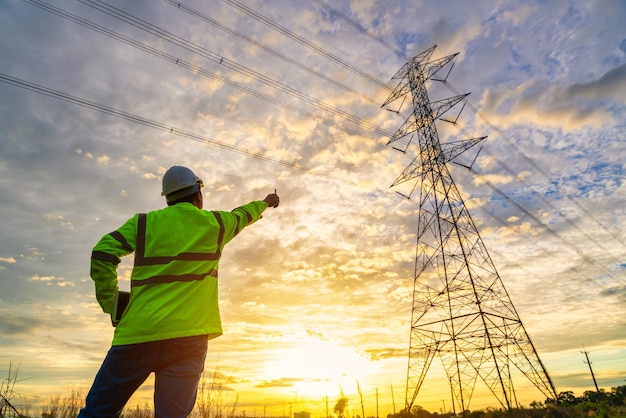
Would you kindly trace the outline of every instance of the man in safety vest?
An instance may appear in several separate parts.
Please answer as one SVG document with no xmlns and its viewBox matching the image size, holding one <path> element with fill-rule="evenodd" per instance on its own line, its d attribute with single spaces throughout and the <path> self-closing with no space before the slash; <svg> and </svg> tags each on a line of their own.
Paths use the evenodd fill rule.
<svg viewBox="0 0 626 418">
<path fill-rule="evenodd" d="M 104 312 L 112 314 L 118 289 L 117 270 L 121 257 L 135 252 L 135 259 L 131 277 L 131 291 L 128 305 L 115 329 L 111 348 L 105 358 L 86 399 L 86 405 L 80 412 L 79 417 L 118 417 L 131 396 L 151 373 L 155 373 L 154 405 L 156 417 L 186 417 L 191 413 L 196 400 L 198 383 L 203 371 L 207 348 L 207 341 L 222 334 L 218 303 L 218 290 L 217 281 L 220 259 L 224 246 L 244 228 L 258 220 L 265 208 L 279 206 L 279 197 L 276 193 L 267 195 L 264 200 L 254 201 L 228 212 L 203 210 L 202 180 L 186 167 L 173 166 L 164 174 L 162 182 L 162 192 L 168 204 L 166 208 L 134 216 L 118 229 L 104 236 L 93 249 L 91 260 L 91 276 L 95 283 L 96 297 Z"/>
</svg>

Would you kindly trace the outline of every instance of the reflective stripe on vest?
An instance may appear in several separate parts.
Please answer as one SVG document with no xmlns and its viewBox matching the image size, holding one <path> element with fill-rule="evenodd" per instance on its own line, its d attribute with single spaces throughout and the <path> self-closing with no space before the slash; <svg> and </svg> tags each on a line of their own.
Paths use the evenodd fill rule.
<svg viewBox="0 0 626 418">
<path fill-rule="evenodd" d="M 146 213 L 138 214 L 137 239 L 134 266 L 145 266 L 167 264 L 173 261 L 211 261 L 220 259 L 223 239 L 225 230 L 219 213 L 215 212 L 211 212 L 217 220 L 220 228 L 218 238 L 216 251 L 212 253 L 206 253 L 184 252 L 174 256 L 159 256 L 145 257 L 145 250 L 147 219 Z M 177 282 L 189 282 L 202 280 L 207 277 L 212 277 L 217 278 L 218 272 L 214 268 L 207 273 L 199 274 L 166 275 L 154 276 L 147 279 L 135 280 L 131 280 L 131 287 L 155 284 L 159 284 Z"/>
<path fill-rule="evenodd" d="M 116 265 L 120 264 L 121 260 L 117 256 L 107 253 L 100 251 L 92 251 L 91 258 L 92 260 L 96 260 L 110 263 L 111 264 Z"/>
<path fill-rule="evenodd" d="M 100 251 L 92 251 L 91 259 L 101 261 L 107 262 L 111 264 L 116 265 L 120 264 L 121 260 L 118 256 L 108 253 Z M 133 253 L 133 249 L 123 236 L 122 234 L 117 231 L 114 231 L 108 234 L 114 239 L 119 242 L 122 248 L 129 253 Z"/>
</svg>

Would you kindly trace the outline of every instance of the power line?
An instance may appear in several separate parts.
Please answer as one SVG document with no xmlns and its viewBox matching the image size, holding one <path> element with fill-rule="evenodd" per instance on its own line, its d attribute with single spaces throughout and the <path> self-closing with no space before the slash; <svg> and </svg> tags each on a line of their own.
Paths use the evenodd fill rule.
<svg viewBox="0 0 626 418">
<path fill-rule="evenodd" d="M 357 29 L 359 32 L 364 34 L 402 58 L 407 59 L 408 57 L 400 50 L 369 29 L 322 0 L 312 0 L 333 14 Z M 511 147 L 529 164 L 538 172 L 542 174 L 546 179 L 551 180 L 551 176 L 537 164 L 516 145 L 513 141 L 509 139 L 505 133 L 496 126 L 478 109 L 467 100 L 466 103 L 471 110 L 492 129 L 498 133 L 505 141 Z M 616 241 L 626 248 L 626 243 L 618 236 L 594 217 L 592 213 L 583 207 L 568 194 L 562 194 L 557 184 L 554 185 L 556 189 L 587 216 L 591 220 L 598 225 Z M 448 82 L 443 79 L 443 83 L 453 92 L 457 95 L 460 93 Z"/>
<path fill-rule="evenodd" d="M 299 68 L 325 81 L 346 91 L 356 95 L 372 103 L 378 103 L 375 99 L 369 97 L 339 81 L 327 76 L 308 65 L 304 64 L 299 61 L 284 54 L 240 32 L 193 8 L 175 0 L 163 0 L 168 3 L 187 13 L 228 33 L 229 34 L 255 46 L 286 62 Z"/>
<path fill-rule="evenodd" d="M 100 0 L 78 0 L 82 3 L 94 8 L 158 37 L 228 68 L 262 83 L 313 105 L 319 108 L 332 113 L 352 122 L 360 126 L 365 127 L 384 136 L 390 135 L 392 133 L 381 129 L 376 125 L 361 119 L 349 113 L 336 108 L 269 77 L 209 50 L 186 40 L 144 20 Z"/>
<path fill-rule="evenodd" d="M 269 96 L 264 95 L 256 90 L 232 82 L 222 77 L 214 75 L 203 69 L 173 56 L 145 45 L 139 42 L 85 20 L 79 17 L 66 12 L 49 5 L 44 2 L 36 0 L 23 0 L 39 7 L 80 24 L 84 26 L 143 50 L 168 61 L 184 67 L 196 73 L 219 80 L 227 84 L 240 89 L 250 94 L 268 101 L 282 106 L 318 121 L 328 124 L 328 121 L 320 120 L 319 117 L 311 113 L 303 111 Z M 125 13 L 113 8 L 108 10 L 113 10 L 120 15 L 129 17 L 132 20 L 126 22 L 142 29 L 149 28 L 149 32 L 161 37 L 165 36 L 167 40 L 178 38 L 179 45 L 184 47 L 194 45 L 183 39 L 170 34 L 164 30 Z M 356 132 L 334 125 L 339 129 L 356 134 Z M 510 199 L 504 192 L 498 189 L 493 189 L 497 192 Z M 518 206 L 526 213 L 530 213 L 519 204 L 515 203 Z M 214 61 L 220 55 L 216 54 L 212 57 Z M 194 48 L 185 48 L 197 53 Z M 549 229 L 544 223 L 540 222 L 540 224 Z M 99 3 L 106 6 L 106 3 L 99 1 Z M 387 132 L 382 132 L 388 136 Z M 209 54 L 215 54 L 209 51 Z"/>
<path fill-rule="evenodd" d="M 551 176 L 522 151 L 503 131 L 496 126 L 478 109 L 468 101 L 467 104 L 470 109 L 493 130 L 497 132 L 504 141 L 529 164 L 537 171 L 543 175 L 547 180 L 551 181 Z M 597 219 L 593 215 L 593 214 L 583 207 L 568 194 L 562 194 L 558 185 L 554 182 L 552 182 L 554 186 L 559 192 L 562 195 L 579 209 L 590 219 L 598 225 L 616 241 L 626 248 L 626 242 L 622 241 L 615 233 L 605 226 Z M 445 85 L 449 87 L 452 92 L 459 92 L 448 83 L 444 82 Z"/>
<path fill-rule="evenodd" d="M 518 177 L 515 172 L 497 158 L 489 150 L 481 148 L 482 152 L 492 157 L 494 162 L 504 171 L 510 175 L 523 186 L 529 190 L 540 200 L 547 206 L 553 210 L 565 222 L 591 242 L 604 251 L 604 253 L 611 257 L 614 262 L 618 264 L 621 262 L 612 255 L 608 249 L 568 218 L 544 196 L 536 191 L 526 182 Z M 523 213 L 529 213 L 531 212 L 523 208 L 523 206 L 507 195 L 500 189 L 496 187 L 490 182 L 485 182 L 489 187 L 515 206 L 522 208 Z M 460 167 L 469 170 L 472 174 L 477 176 L 484 180 L 485 176 L 478 173 L 473 169 L 473 164 L 469 166 L 456 163 L 451 161 Z M 531 215 L 532 219 L 545 229 L 549 231 L 554 231 L 547 224 L 539 220 L 535 216 Z M 496 215 L 485 210 L 487 214 L 495 219 L 502 225 L 509 225 L 505 221 L 496 216 Z M 610 275 L 614 278 L 614 274 L 609 272 Z M 463 128 L 459 129 L 463 132 Z M 606 268 L 603 270 L 608 272 Z"/>
<path fill-rule="evenodd" d="M 407 58 L 405 53 L 379 36 L 368 28 L 362 25 L 342 12 L 335 8 L 329 4 L 322 0 L 312 0 L 333 14 L 339 17 L 365 35 L 392 51 L 398 56 L 404 59 Z"/>
<path fill-rule="evenodd" d="M 608 254 L 610 251 L 607 249 L 595 239 L 588 234 L 572 221 L 563 215 L 561 211 L 557 208 L 548 200 L 542 195 L 531 189 L 530 185 L 526 183 L 523 179 L 519 179 L 513 171 L 507 166 L 494 158 L 499 167 L 511 175 L 519 182 L 524 186 L 531 190 L 534 195 L 546 205 L 557 213 L 566 223 L 579 232 L 584 235 L 584 237 Z M 485 149 L 483 152 L 489 155 L 493 156 L 492 153 Z M 473 173 L 478 175 L 475 171 L 471 170 Z M 484 179 L 484 176 L 480 176 L 480 177 Z"/>
<path fill-rule="evenodd" d="M 350 70 L 374 84 L 387 90 L 393 89 L 389 85 L 366 73 L 357 67 L 349 63 L 337 56 L 328 52 L 320 47 L 288 29 L 280 25 L 271 19 L 235 0 L 223 0 L 224 2 L 242 12 L 282 34 L 288 37 L 313 51 Z"/>
<path fill-rule="evenodd" d="M 584 260 L 591 264 L 595 265 L 613 278 L 614 274 L 601 265 L 595 260 L 586 255 L 583 251 L 579 250 L 576 246 L 564 238 L 557 232 L 544 223 L 539 219 L 518 203 L 507 195 L 494 184 L 473 169 L 469 168 L 467 169 L 478 177 L 497 193 L 503 197 L 507 201 L 517 208 L 527 216 L 545 229 L 545 230 L 558 239 Z"/>
<path fill-rule="evenodd" d="M 319 174 L 311 171 L 305 167 L 304 168 L 295 164 L 290 163 L 279 160 L 269 159 L 261 154 L 257 153 L 252 153 L 246 150 L 238 149 L 230 149 L 238 147 L 234 147 L 226 146 L 226 148 L 232 151 L 238 152 L 244 155 L 246 155 L 266 161 L 286 166 L 287 167 L 312 174 L 322 177 L 337 181 L 343 182 L 343 183 L 355 185 L 356 183 L 349 181 L 344 181 L 346 180 L 336 178 L 336 177 L 323 174 Z M 220 145 L 216 144 L 211 140 L 207 138 L 201 137 L 202 139 L 195 138 L 187 136 L 187 133 L 174 128 L 170 128 L 170 127 L 163 124 L 159 124 L 159 126 L 147 125 L 148 126 L 165 131 L 169 131 L 174 134 L 194 140 L 202 142 L 207 143 L 214 146 L 223 147 Z M 134 120 L 129 118 L 127 119 L 138 123 L 145 124 L 139 121 L 138 117 Z M 46 94 L 39 91 L 38 93 Z M 27 87 L 18 86 L 19 87 L 25 88 Z M 97 110 L 102 112 L 102 110 L 94 109 Z M 192 67 L 185 67 L 190 69 Z M 79 105 L 84 106 L 83 103 Z M 121 116 L 114 115 L 114 116 L 121 117 Z M 254 94 L 251 91 L 250 94 Z M 8 82 L 6 81 L 3 80 L 3 82 Z M 31 90 L 31 88 L 27 88 L 28 89 Z M 35 89 L 31 91 L 36 91 Z M 79 104 L 78 102 L 74 104 Z M 106 111 L 102 113 L 107 113 Z M 169 60 L 169 56 L 167 59 Z M 126 117 L 123 118 L 126 119 Z"/>
<path fill-rule="evenodd" d="M 402 52 L 367 28 L 360 24 L 322 0 L 312 0 L 350 24 L 362 33 L 389 49 L 393 51 L 400 56 L 405 56 Z M 249 15 L 308 47 L 308 42 L 298 35 L 287 29 L 281 26 L 274 21 L 247 7 L 235 0 L 222 0 L 226 3 Z M 604 247 L 586 233 L 581 230 L 576 224 L 567 218 L 542 196 L 539 197 L 554 210 L 570 225 L 583 234 L 592 242 L 604 251 L 607 251 Z M 506 139 L 523 158 L 547 178 L 550 178 L 547 173 L 510 141 Z M 624 245 L 615 234 L 610 231 L 605 227 L 587 211 L 569 197 L 567 196 L 569 200 L 576 204 L 587 216 L 598 224 L 614 238 Z M 497 129 L 494 125 L 489 122 L 486 117 L 467 100 L 464 101 L 476 114 L 487 122 L 492 128 Z M 447 80 L 441 80 L 443 84 L 452 89 L 453 88 Z M 339 62 L 347 68 L 351 68 L 348 64 L 344 62 Z M 500 165 L 510 172 L 512 171 L 501 163 Z M 501 194 L 504 192 L 496 188 L 494 190 Z M 552 230 L 545 224 L 540 222 L 548 230 Z M 497 130 L 497 132 L 504 136 L 503 131 Z M 324 56 L 332 54 L 324 52 Z M 454 90 L 457 95 L 459 95 L 458 91 Z M 531 213 L 524 209 L 527 214 Z M 317 51 L 317 47 L 312 49 Z"/>
<path fill-rule="evenodd" d="M 210 138 L 179 129 L 169 125 L 139 116 L 59 91 L 4 74 L 0 72 L 0 81 L 12 85 L 22 88 L 106 114 L 120 118 L 142 125 L 163 131 L 193 140 L 235 152 L 254 158 L 280 165 L 320 177 L 351 185 L 358 186 L 358 182 L 319 172 L 305 166 L 268 156 L 259 152 L 255 152 Z M 476 172 L 473 173 L 483 178 L 484 182 L 515 206 L 575 251 L 579 256 L 603 269 L 612 276 L 612 273 L 591 259 L 529 212 L 486 179 Z M 378 192 L 387 193 L 389 192 L 378 189 Z"/>
<path fill-rule="evenodd" d="M 309 111 L 304 110 L 284 101 L 268 95 L 209 71 L 201 67 L 147 45 L 114 31 L 108 29 L 40 0 L 22 0 L 37 7 L 107 36 L 148 53 L 152 55 L 189 70 L 195 74 L 214 79 L 268 102 L 282 107 L 320 123 L 330 126 L 352 135 L 361 135 L 356 130 L 343 126 L 334 121 Z M 343 111 L 336 111 L 326 104 L 324 109 L 331 112 L 360 126 L 370 129 L 373 125 Z M 222 60 L 219 55 L 206 51 L 210 54 L 202 56 L 218 63 Z M 382 130 L 376 127 L 381 135 L 388 136 L 390 132 Z M 313 105 L 317 106 L 319 102 L 312 99 Z"/>
<path fill-rule="evenodd" d="M 231 151 L 257 159 L 286 167 L 309 174 L 338 182 L 355 186 L 359 186 L 359 182 L 350 180 L 329 174 L 317 171 L 311 168 L 292 162 L 269 156 L 259 152 L 252 151 L 187 131 L 156 121 L 136 115 L 53 89 L 30 82 L 0 72 L 0 82 L 18 87 L 89 109 L 130 121 L 135 123 L 206 144 Z M 377 189 L 378 192 L 389 193 L 385 191 Z"/>
</svg>

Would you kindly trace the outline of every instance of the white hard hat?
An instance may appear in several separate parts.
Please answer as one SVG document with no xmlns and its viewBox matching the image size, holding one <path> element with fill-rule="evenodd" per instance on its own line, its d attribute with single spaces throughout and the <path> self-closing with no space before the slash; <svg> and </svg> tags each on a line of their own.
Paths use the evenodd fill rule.
<svg viewBox="0 0 626 418">
<path fill-rule="evenodd" d="M 167 170 L 162 179 L 162 195 L 166 197 L 166 201 L 170 202 L 192 194 L 197 192 L 200 188 L 204 186 L 203 181 L 193 173 L 193 171 L 188 168 L 181 166 L 173 166 Z"/>
</svg>

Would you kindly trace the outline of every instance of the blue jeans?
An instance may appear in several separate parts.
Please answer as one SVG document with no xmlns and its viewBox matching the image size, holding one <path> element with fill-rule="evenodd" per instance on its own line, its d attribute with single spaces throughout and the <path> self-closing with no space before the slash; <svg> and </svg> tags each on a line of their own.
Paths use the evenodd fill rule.
<svg viewBox="0 0 626 418">
<path fill-rule="evenodd" d="M 195 336 L 151 342 L 111 347 L 105 358 L 86 399 L 86 405 L 79 413 L 78 418 L 88 417 L 103 418 L 119 417 L 128 400 L 153 371 L 155 374 L 154 402 L 156 418 L 175 418 L 186 417 L 192 412 L 196 399 L 199 380 L 202 374 L 207 351 L 208 336 Z"/>
</svg>

